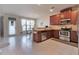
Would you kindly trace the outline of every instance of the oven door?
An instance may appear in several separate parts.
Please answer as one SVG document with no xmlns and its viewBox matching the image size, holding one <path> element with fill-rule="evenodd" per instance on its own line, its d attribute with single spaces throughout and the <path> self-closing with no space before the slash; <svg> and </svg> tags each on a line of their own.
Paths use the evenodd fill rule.
<svg viewBox="0 0 79 59">
<path fill-rule="evenodd" d="M 59 30 L 59 36 L 71 37 L 70 36 L 70 31 L 65 31 L 61 30 L 60 32 Z"/>
<path fill-rule="evenodd" d="M 63 40 L 70 41 L 70 31 L 65 31 L 61 30 L 60 32 L 59 30 L 59 38 Z"/>
</svg>

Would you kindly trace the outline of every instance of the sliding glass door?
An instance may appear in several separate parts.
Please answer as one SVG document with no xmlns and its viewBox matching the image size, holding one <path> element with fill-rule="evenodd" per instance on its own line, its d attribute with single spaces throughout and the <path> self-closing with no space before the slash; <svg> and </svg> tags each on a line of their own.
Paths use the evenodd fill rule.
<svg viewBox="0 0 79 59">
<path fill-rule="evenodd" d="M 26 32 L 31 33 L 33 28 L 34 28 L 34 20 L 27 20 L 26 22 L 27 26 L 26 24 L 27 30 L 28 31 Z"/>
<path fill-rule="evenodd" d="M 25 31 L 26 31 L 26 19 L 22 19 L 21 22 L 22 28 L 22 32 Z"/>
<path fill-rule="evenodd" d="M 22 27 L 22 32 L 27 33 L 31 33 L 33 28 L 34 28 L 35 20 L 22 19 L 21 21 Z"/>
</svg>

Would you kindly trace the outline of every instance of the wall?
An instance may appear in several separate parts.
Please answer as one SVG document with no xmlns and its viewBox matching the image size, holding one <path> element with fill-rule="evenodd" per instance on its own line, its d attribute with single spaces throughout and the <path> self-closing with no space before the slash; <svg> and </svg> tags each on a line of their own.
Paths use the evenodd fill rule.
<svg viewBox="0 0 79 59">
<path fill-rule="evenodd" d="M 48 16 L 46 17 L 40 17 L 40 18 L 36 20 L 36 27 L 45 27 L 46 25 L 49 26 L 50 24 L 50 20 Z"/>
<path fill-rule="evenodd" d="M 3 16 L 3 24 L 4 36 L 7 37 L 8 35 L 7 36 L 8 32 L 8 21 L 7 16 Z"/>
</svg>

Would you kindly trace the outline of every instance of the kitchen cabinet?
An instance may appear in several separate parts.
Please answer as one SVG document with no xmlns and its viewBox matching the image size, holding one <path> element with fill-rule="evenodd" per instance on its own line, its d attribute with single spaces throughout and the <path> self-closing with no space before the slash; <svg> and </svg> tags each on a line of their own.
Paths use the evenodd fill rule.
<svg viewBox="0 0 79 59">
<path fill-rule="evenodd" d="M 60 24 L 60 20 L 63 19 L 71 19 L 71 24 L 76 25 L 77 23 L 78 12 L 76 11 L 67 10 L 66 12 L 66 10 L 57 15 L 50 16 L 50 25 L 59 25 Z"/>
<path fill-rule="evenodd" d="M 53 19 L 55 18 L 52 16 L 50 16 L 50 25 L 53 25 L 54 21 Z"/>
<path fill-rule="evenodd" d="M 51 30 L 47 32 L 47 35 L 48 39 L 53 37 L 53 30 Z"/>
<path fill-rule="evenodd" d="M 67 18 L 66 13 L 67 12 L 62 12 L 61 15 L 61 19 L 63 19 Z"/>
<path fill-rule="evenodd" d="M 63 9 L 59 12 L 61 12 L 61 16 L 64 16 L 60 18 L 68 19 L 71 18 L 72 8 L 73 7 L 70 7 L 68 8 Z"/>
<path fill-rule="evenodd" d="M 73 42 L 78 43 L 78 38 L 77 31 L 71 31 L 70 41 Z"/>
<path fill-rule="evenodd" d="M 77 22 L 78 12 L 74 11 L 72 11 L 71 18 L 71 23 L 75 25 L 77 24 Z"/>
<path fill-rule="evenodd" d="M 50 16 L 50 25 L 59 25 L 60 15 L 59 14 L 57 15 Z"/>
<path fill-rule="evenodd" d="M 52 16 L 50 16 L 50 25 L 56 25 L 56 16 L 54 15 Z"/>
<path fill-rule="evenodd" d="M 61 19 L 71 19 L 71 24 L 72 24 L 76 25 L 77 23 L 78 12 L 74 10 L 71 9 L 73 8 L 67 8 L 60 11 L 61 13 L 61 17 L 60 15 Z"/>
<path fill-rule="evenodd" d="M 41 37 L 40 32 L 34 32 L 33 35 L 33 41 L 38 42 L 42 41 L 41 40 Z"/>
<path fill-rule="evenodd" d="M 70 10 L 62 12 L 61 13 L 61 20 L 62 18 L 65 19 L 71 19 L 71 17 L 72 11 Z"/>
<path fill-rule="evenodd" d="M 59 30 L 53 30 L 53 38 L 59 39 Z"/>
</svg>

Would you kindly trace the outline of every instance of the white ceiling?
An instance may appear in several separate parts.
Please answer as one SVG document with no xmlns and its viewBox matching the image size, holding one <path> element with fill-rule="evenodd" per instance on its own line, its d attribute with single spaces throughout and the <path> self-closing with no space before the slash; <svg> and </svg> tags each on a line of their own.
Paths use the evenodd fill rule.
<svg viewBox="0 0 79 59">
<path fill-rule="evenodd" d="M 6 13 L 16 15 L 27 17 L 38 18 L 42 16 L 48 16 L 46 15 L 52 14 L 58 12 L 62 9 L 72 6 L 74 5 L 72 4 L 47 4 L 43 5 L 45 4 L 40 5 L 34 4 L 1 4 L 0 7 L 0 12 L 2 13 Z M 50 14 L 49 9 L 53 6 L 55 7 L 55 10 L 51 13 Z"/>
</svg>

